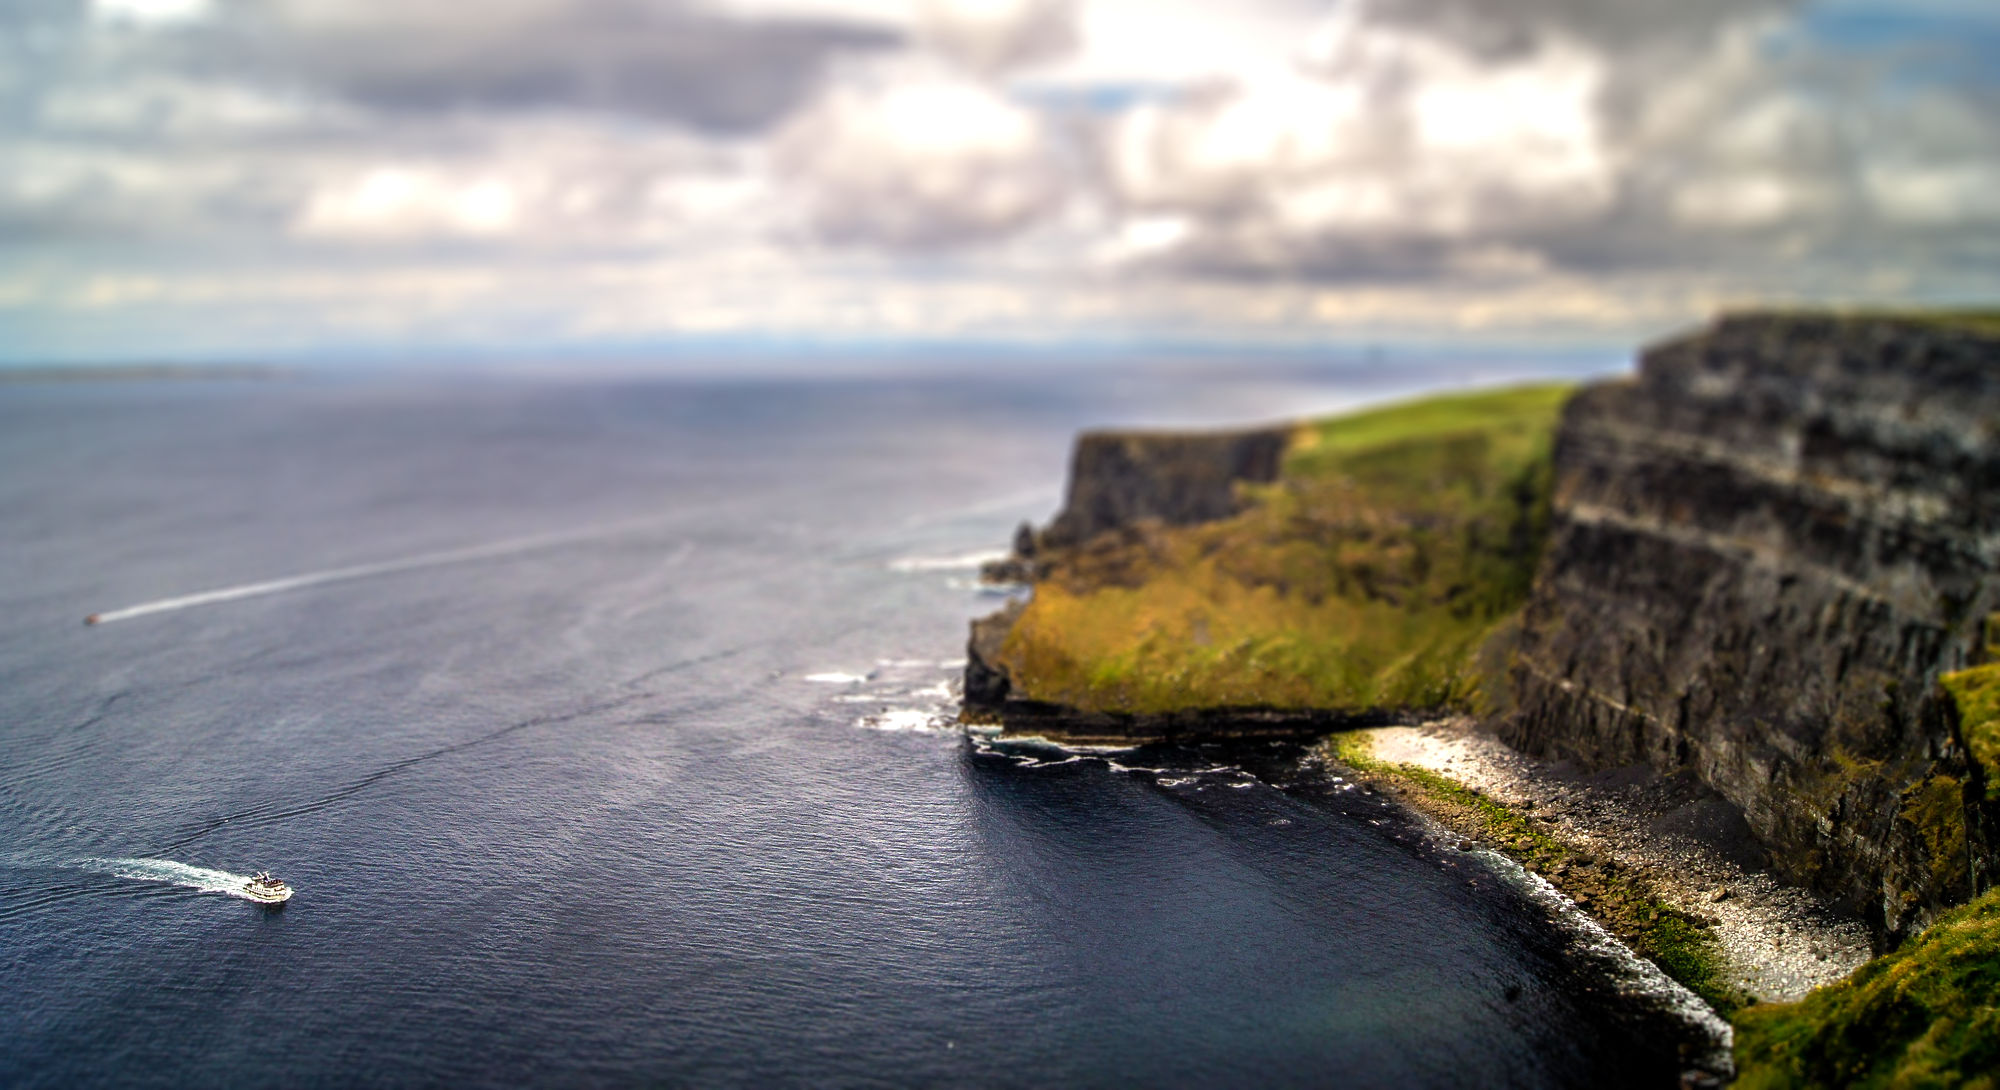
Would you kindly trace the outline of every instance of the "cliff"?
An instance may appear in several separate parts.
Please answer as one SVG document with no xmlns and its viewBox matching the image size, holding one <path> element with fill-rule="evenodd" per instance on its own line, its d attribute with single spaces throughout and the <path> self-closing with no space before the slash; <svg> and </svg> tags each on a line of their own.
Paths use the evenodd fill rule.
<svg viewBox="0 0 2000 1090">
<path fill-rule="evenodd" d="M 1265 429 L 1201 434 L 1122 432 L 1089 432 L 1080 437 L 1074 450 L 1065 505 L 1036 544 L 1056 548 L 1078 545 L 1102 533 L 1150 520 L 1175 527 L 1225 519 L 1242 509 L 1237 482 L 1270 482 L 1278 477 L 1281 458 L 1291 436 L 1288 428 Z"/>
<path fill-rule="evenodd" d="M 966 680 L 967 716 L 1055 734 L 1121 738 L 1295 732 L 1444 711 L 1479 714 L 1524 752 L 1599 769 L 1641 764 L 1697 778 L 1739 809 L 1780 873 L 1862 914 L 1886 945 L 1988 885 L 2000 784 L 1999 648 L 2000 529 L 2000 323 L 1988 318 L 1760 314 L 1734 317 L 1645 353 L 1635 378 L 1575 393 L 1550 387 L 1439 398 L 1340 419 L 1214 436 L 1092 434 L 1079 441 L 1067 503 L 1046 532 L 1022 534 L 1010 571 L 1035 581 L 1032 600 L 974 625 Z"/>
<path fill-rule="evenodd" d="M 1490 667 L 1476 653 L 1525 600 L 1545 531 L 1551 443 L 1566 387 L 1534 387 L 1426 400 L 1351 417 L 1252 432 L 1186 436 L 1094 434 L 1079 441 L 1067 504 L 1046 532 L 1019 534 L 1016 557 L 995 571 L 1034 580 L 1032 600 L 974 625 L 965 680 L 968 715 L 1075 738 L 1314 733 L 1345 722 L 1385 720 L 1417 709 L 1476 708 Z"/>
<path fill-rule="evenodd" d="M 1664 772 L 1689 771 L 1741 809 L 1780 873 L 1852 907 L 1892 940 L 1974 893 L 1986 841 L 1985 772 L 1971 755 L 1942 675 L 1973 663 L 2000 590 L 2000 338 L 1980 329 L 1913 319 L 1767 315 L 1737 317 L 1646 353 L 1635 380 L 1586 390 L 1567 406 L 1556 446 L 1552 530 L 1512 655 L 1513 704 L 1501 721 L 1502 735 L 1525 752 L 1603 767 L 1645 762 Z"/>
</svg>

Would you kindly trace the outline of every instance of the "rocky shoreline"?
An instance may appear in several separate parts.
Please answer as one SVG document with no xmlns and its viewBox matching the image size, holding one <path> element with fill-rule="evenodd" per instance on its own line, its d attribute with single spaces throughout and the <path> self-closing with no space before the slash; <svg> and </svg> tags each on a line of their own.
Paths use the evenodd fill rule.
<svg viewBox="0 0 2000 1090">
<path fill-rule="evenodd" d="M 1739 818 L 1721 800 L 1686 780 L 1672 780 L 1639 768 L 1592 774 L 1563 763 L 1542 762 L 1523 756 L 1469 719 L 1455 718 L 1408 726 L 1381 727 L 1366 732 L 1375 757 L 1436 772 L 1518 811 L 1582 856 L 1609 862 L 1648 887 L 1657 897 L 1705 923 L 1721 948 L 1726 986 L 1757 1002 L 1794 1002 L 1815 988 L 1843 979 L 1868 960 L 1873 950 L 1866 925 L 1804 889 L 1785 884 L 1767 868 Z M 1371 777 L 1417 810 L 1439 816 L 1420 791 L 1389 786 Z M 1511 855 L 1511 845 L 1486 837 L 1486 846 Z"/>
</svg>

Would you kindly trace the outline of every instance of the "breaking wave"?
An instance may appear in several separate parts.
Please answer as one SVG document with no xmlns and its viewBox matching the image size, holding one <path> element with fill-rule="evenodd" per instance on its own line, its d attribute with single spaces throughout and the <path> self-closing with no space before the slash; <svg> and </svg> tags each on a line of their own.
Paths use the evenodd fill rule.
<svg viewBox="0 0 2000 1090">
<path fill-rule="evenodd" d="M 888 733 L 957 734 L 958 693 L 955 685 L 964 660 L 939 660 L 927 658 L 882 658 L 867 672 L 832 670 L 804 675 L 804 681 L 841 686 L 844 690 L 826 698 L 829 703 L 844 706 L 843 716 L 860 728 Z M 873 710 L 856 715 L 862 706 Z"/>
<path fill-rule="evenodd" d="M 988 550 L 954 556 L 934 557 L 906 557 L 889 562 L 889 570 L 901 573 L 976 570 L 986 563 L 1006 559 L 1010 554 L 1004 550 Z"/>
</svg>

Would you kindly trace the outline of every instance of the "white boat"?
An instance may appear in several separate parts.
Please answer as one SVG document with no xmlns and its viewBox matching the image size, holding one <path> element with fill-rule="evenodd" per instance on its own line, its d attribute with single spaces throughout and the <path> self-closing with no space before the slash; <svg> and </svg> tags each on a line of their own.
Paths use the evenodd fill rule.
<svg viewBox="0 0 2000 1090">
<path fill-rule="evenodd" d="M 294 891 L 283 881 L 275 878 L 266 872 L 259 872 L 246 881 L 241 890 L 241 894 L 247 899 L 263 904 L 280 904 L 290 899 Z"/>
</svg>

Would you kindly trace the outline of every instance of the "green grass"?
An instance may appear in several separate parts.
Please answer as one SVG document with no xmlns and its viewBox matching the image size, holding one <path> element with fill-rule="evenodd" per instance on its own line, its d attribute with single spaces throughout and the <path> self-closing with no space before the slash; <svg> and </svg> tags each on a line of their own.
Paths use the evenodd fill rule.
<svg viewBox="0 0 2000 1090">
<path fill-rule="evenodd" d="M 1304 435 L 1287 450 L 1286 476 L 1312 476 L 1339 471 L 1343 457 L 1410 441 L 1430 442 L 1445 436 L 1479 433 L 1501 440 L 1513 449 L 1495 453 L 1514 462 L 1531 455 L 1542 445 L 1553 418 L 1576 390 L 1571 384 L 1541 384 L 1459 394 L 1433 396 L 1307 423 L 1300 430 Z"/>
<path fill-rule="evenodd" d="M 2000 891 L 1993 891 L 1946 916 L 1898 950 L 1868 963 L 1845 981 L 1819 989 L 1799 1003 L 1752 1007 L 1736 1017 L 1737 1087 L 1749 1090 L 1803 1087 L 1902 1088 L 1957 1087 L 1990 1090 L 2000 1087 Z"/>
<path fill-rule="evenodd" d="M 1958 329 L 1985 336 L 2000 336 L 2000 308 L 1984 307 L 1940 308 L 1891 308 L 1858 307 L 1850 308 L 1779 310 L 1767 312 L 1777 315 L 1795 317 L 1831 317 L 1839 319 L 1861 321 L 1890 321 Z"/>
<path fill-rule="evenodd" d="M 1994 662 L 1945 675 L 1941 680 L 1957 705 L 1962 731 L 1972 754 L 1984 771 L 1986 796 L 1989 801 L 2000 801 L 2000 662 Z"/>
<path fill-rule="evenodd" d="M 1474 652 L 1524 603 L 1546 534 L 1553 432 L 1571 386 L 1537 386 L 1426 399 L 1298 427 L 1276 483 L 1246 488 L 1247 509 L 1230 519 L 1198 526 L 1150 529 L 1140 540 L 1101 541 L 1070 551 L 1041 583 L 999 655 L 1021 696 L 1087 710 L 1138 713 L 1229 707 L 1352 710 L 1476 708 L 1483 692 Z"/>
<path fill-rule="evenodd" d="M 1641 877 L 1595 861 L 1585 853 L 1559 840 L 1520 812 L 1441 773 L 1418 766 L 1381 760 L 1373 754 L 1368 731 L 1337 732 L 1325 742 L 1330 757 L 1358 771 L 1400 784 L 1416 794 L 1410 801 L 1461 834 L 1488 842 L 1579 901 L 1591 915 L 1633 949 L 1726 1016 L 1747 1001 L 1726 979 L 1724 955 L 1708 924 L 1654 896 Z"/>
</svg>

